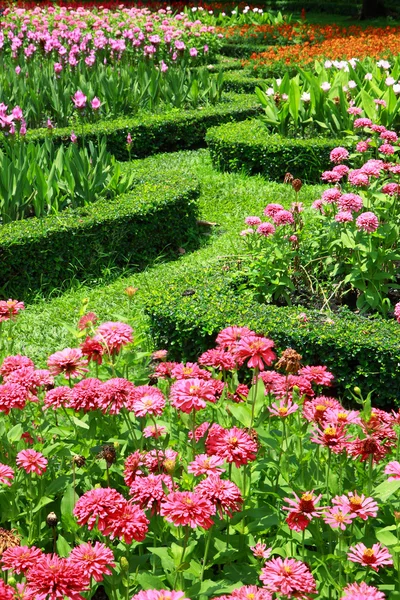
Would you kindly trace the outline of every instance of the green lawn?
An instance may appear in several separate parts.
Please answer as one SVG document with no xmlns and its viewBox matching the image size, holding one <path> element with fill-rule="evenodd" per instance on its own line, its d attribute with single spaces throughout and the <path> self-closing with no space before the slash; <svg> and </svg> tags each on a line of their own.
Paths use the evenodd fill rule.
<svg viewBox="0 0 400 600">
<path fill-rule="evenodd" d="M 14 351 L 27 354 L 42 367 L 49 353 L 77 343 L 71 329 L 76 322 L 84 299 L 88 299 L 88 310 L 96 312 L 101 320 L 128 319 L 132 324 L 145 329 L 144 319 L 141 312 L 141 301 L 150 288 L 167 285 L 172 276 L 180 271 L 184 274 L 191 266 L 229 255 L 240 255 L 242 250 L 239 232 L 244 228 L 243 219 L 250 214 L 261 216 L 263 208 L 270 202 L 277 202 L 289 207 L 295 196 L 289 186 L 266 181 L 260 176 L 249 177 L 244 174 L 224 174 L 213 171 L 207 149 L 193 152 L 182 152 L 160 155 L 135 162 L 138 172 L 157 172 L 160 166 L 164 169 L 170 166 L 182 170 L 182 177 L 189 177 L 191 172 L 200 180 L 202 191 L 200 202 L 200 218 L 218 224 L 209 235 L 202 235 L 200 249 L 177 257 L 176 261 L 162 263 L 162 259 L 144 272 L 132 275 L 126 274 L 109 283 L 112 272 L 105 272 L 103 280 L 93 287 L 92 281 L 90 287 L 80 284 L 61 296 L 51 299 L 42 299 L 28 306 L 18 319 L 16 326 L 16 339 Z M 320 193 L 321 186 L 304 186 L 299 199 L 309 205 Z M 124 290 L 128 286 L 138 287 L 138 291 L 130 307 Z M 209 232 L 211 228 L 203 227 L 204 232 Z"/>
</svg>

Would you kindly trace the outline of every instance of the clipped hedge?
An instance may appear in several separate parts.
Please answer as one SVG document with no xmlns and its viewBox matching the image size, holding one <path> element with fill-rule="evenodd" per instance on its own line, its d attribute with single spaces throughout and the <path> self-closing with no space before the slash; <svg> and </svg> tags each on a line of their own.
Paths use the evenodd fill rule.
<svg viewBox="0 0 400 600">
<path fill-rule="evenodd" d="M 269 45 L 259 43 L 249 42 L 238 43 L 237 41 L 231 42 L 227 42 L 221 46 L 220 51 L 222 55 L 234 58 L 246 58 L 250 57 L 254 53 L 258 53 L 267 52 L 272 47 Z"/>
<path fill-rule="evenodd" d="M 295 138 L 286 138 L 276 134 L 268 134 L 267 128 L 259 120 L 249 120 L 242 123 L 234 123 L 212 128 L 207 132 L 206 140 L 214 167 L 222 171 L 238 172 L 243 170 L 249 174 L 260 173 L 270 180 L 282 181 L 286 172 L 290 172 L 296 177 L 310 183 L 320 182 L 321 172 L 330 168 L 329 153 L 337 145 L 346 146 L 348 141 L 326 138 L 313 138 L 309 139 Z"/>
<path fill-rule="evenodd" d="M 183 181 L 180 172 L 170 172 L 154 180 L 142 176 L 130 192 L 113 200 L 100 200 L 86 207 L 41 219 L 32 218 L 7 224 L 0 228 L 0 286 L 2 296 L 26 299 L 35 295 L 39 290 L 44 293 L 62 289 L 71 279 L 86 280 L 101 276 L 105 268 L 118 269 L 125 267 L 138 270 L 161 255 L 176 257 L 178 248 L 193 236 L 196 225 L 199 185 L 193 176 Z"/>
<path fill-rule="evenodd" d="M 254 93 L 256 87 L 260 87 L 262 89 L 266 87 L 268 83 L 265 79 L 256 77 L 247 71 L 241 70 L 243 71 L 236 71 L 228 73 L 224 77 L 224 87 L 225 91 L 231 92 L 242 93 Z"/>
<path fill-rule="evenodd" d="M 380 318 L 368 318 L 346 311 L 331 315 L 298 307 L 279 307 L 256 303 L 250 290 L 242 289 L 238 292 L 234 279 L 233 267 L 220 262 L 190 269 L 169 283 L 168 289 L 153 290 L 145 301 L 145 312 L 149 316 L 151 331 L 159 348 L 168 348 L 170 360 L 194 360 L 204 351 L 214 344 L 216 335 L 222 328 L 234 325 L 247 326 L 274 339 L 278 353 L 287 347 L 297 349 L 306 364 L 325 364 L 336 376 L 336 392 L 351 401 L 350 392 L 356 384 L 365 392 L 373 390 L 373 403 L 388 407 L 400 402 L 400 389 L 398 375 L 400 356 L 400 325 L 394 321 L 386 321 Z M 299 316 L 303 311 L 308 319 L 305 323 Z"/>
<path fill-rule="evenodd" d="M 130 158 L 142 158 L 160 152 L 170 152 L 185 149 L 191 149 L 204 146 L 204 139 L 208 128 L 232 121 L 244 120 L 261 112 L 260 104 L 254 95 L 236 94 L 223 95 L 223 101 L 217 105 L 191 110 L 181 110 L 177 109 L 159 114 L 141 113 L 134 117 L 100 122 L 83 126 L 83 133 L 86 140 L 96 141 L 100 137 L 106 137 L 108 150 L 120 160 L 129 160 L 129 154 L 126 143 L 127 134 L 131 133 L 132 141 Z M 57 143 L 69 143 L 72 127 L 55 129 L 51 133 L 46 129 L 31 130 L 26 137 L 31 140 L 41 140 L 50 134 Z M 82 129 L 75 128 L 75 134 L 81 137 Z"/>
</svg>

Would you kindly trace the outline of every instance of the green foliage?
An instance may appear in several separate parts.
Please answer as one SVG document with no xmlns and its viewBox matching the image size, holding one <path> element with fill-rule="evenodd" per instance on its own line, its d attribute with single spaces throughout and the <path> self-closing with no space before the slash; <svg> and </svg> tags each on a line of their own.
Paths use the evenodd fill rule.
<svg viewBox="0 0 400 600">
<path fill-rule="evenodd" d="M 216 335 L 222 328 L 233 325 L 247 326 L 275 340 L 279 352 L 290 346 L 302 354 L 305 363 L 324 364 L 335 374 L 338 394 L 348 398 L 353 387 L 357 385 L 363 390 L 372 390 L 372 400 L 374 404 L 389 407 L 400 401 L 400 392 L 396 383 L 398 365 L 400 358 L 400 343 L 399 324 L 378 318 L 365 318 L 346 310 L 336 314 L 307 310 L 307 321 L 302 320 L 302 307 L 279 307 L 257 303 L 251 291 L 245 289 L 235 275 L 235 267 L 227 262 L 220 261 L 206 264 L 180 274 L 178 278 L 170 280 L 168 289 L 153 289 L 151 294 L 145 300 L 145 310 L 151 321 L 151 332 L 155 339 L 157 347 L 168 348 L 170 360 L 180 359 L 192 360 L 212 345 Z M 195 291 L 192 295 L 187 295 L 187 289 Z"/>
<path fill-rule="evenodd" d="M 206 132 L 209 127 L 235 120 L 243 120 L 260 112 L 259 104 L 253 95 L 224 94 L 221 102 L 215 106 L 183 111 L 178 109 L 160 114 L 142 113 L 132 118 L 122 118 L 110 121 L 101 121 L 95 124 L 84 125 L 76 134 L 83 133 L 86 140 L 95 140 L 99 137 L 106 138 L 108 150 L 120 160 L 126 160 L 130 158 L 140 158 L 163 151 L 172 151 L 180 149 L 195 148 L 203 145 Z M 49 135 L 48 130 L 42 129 L 28 132 L 28 140 L 40 140 L 51 134 L 56 143 L 69 143 L 71 128 L 61 128 L 52 131 Z M 129 152 L 125 141 L 129 132 L 132 138 L 132 144 Z"/>
<path fill-rule="evenodd" d="M 262 88 L 267 85 L 267 81 L 263 79 L 256 77 L 252 76 L 251 72 L 240 70 L 242 71 L 237 71 L 226 74 L 224 78 L 224 90 L 226 91 L 240 93 L 254 93 L 256 88 L 257 87 Z"/>
<path fill-rule="evenodd" d="M 206 139 L 214 167 L 223 171 L 239 171 L 243 170 L 249 174 L 260 173 L 271 180 L 282 181 L 286 172 L 290 171 L 294 177 L 310 182 L 316 182 L 320 181 L 321 172 L 330 167 L 329 154 L 332 149 L 339 145 L 346 146 L 347 142 L 341 140 L 318 138 L 304 139 L 284 138 L 277 134 L 268 135 L 260 122 L 256 120 L 249 120 L 242 123 L 232 123 L 213 128 L 207 132 Z"/>
<path fill-rule="evenodd" d="M 133 269 L 141 268 L 160 254 L 176 254 L 177 248 L 187 240 L 189 234 L 196 226 L 196 203 L 199 193 L 197 181 L 191 176 L 185 183 L 180 173 L 169 171 L 157 180 L 141 179 L 132 191 L 113 200 L 100 200 L 93 204 L 74 210 L 66 210 L 62 214 L 39 219 L 33 218 L 4 225 L 0 232 L 0 258 L 1 262 L 0 285 L 4 297 L 28 298 L 39 290 L 47 294 L 54 288 L 61 288 L 72 278 L 79 279 L 99 276 L 107 263 L 116 268 L 121 268 L 128 265 Z"/>
<path fill-rule="evenodd" d="M 227 42 L 223 44 L 220 50 L 221 53 L 226 56 L 236 58 L 248 58 L 254 53 L 258 53 L 265 52 L 269 50 L 269 46 L 262 44 L 253 43 L 249 42 L 239 43 L 236 42 L 232 43 Z"/>
</svg>

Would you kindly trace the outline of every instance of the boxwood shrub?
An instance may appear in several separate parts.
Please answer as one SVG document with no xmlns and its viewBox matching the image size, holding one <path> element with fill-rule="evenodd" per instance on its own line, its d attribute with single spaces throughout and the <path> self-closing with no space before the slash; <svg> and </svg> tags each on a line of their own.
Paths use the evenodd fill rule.
<svg viewBox="0 0 400 600">
<path fill-rule="evenodd" d="M 229 92 L 246 93 L 254 93 L 256 87 L 264 88 L 267 87 L 268 82 L 265 79 L 252 76 L 251 72 L 246 71 L 242 70 L 243 71 L 236 71 L 228 73 L 224 76 L 224 89 Z"/>
<path fill-rule="evenodd" d="M 229 57 L 242 58 L 246 58 L 250 57 L 254 53 L 258 53 L 267 52 L 271 46 L 264 44 L 252 42 L 246 42 L 240 43 L 232 41 L 233 42 L 227 42 L 223 44 L 220 50 L 221 54 Z"/>
<path fill-rule="evenodd" d="M 177 109 L 160 114 L 141 113 L 135 117 L 106 121 L 101 121 L 96 124 L 88 124 L 83 126 L 83 134 L 86 140 L 96 141 L 100 137 L 106 137 L 108 150 L 114 154 L 119 160 L 129 160 L 129 154 L 126 144 L 127 134 L 131 133 L 132 141 L 130 158 L 142 158 L 160 152 L 173 151 L 197 148 L 205 145 L 204 138 L 208 128 L 224 123 L 243 120 L 255 115 L 261 111 L 260 104 L 254 95 L 236 94 L 231 93 L 223 95 L 223 102 L 216 105 L 192 110 L 181 110 Z M 69 143 L 72 127 L 55 129 L 50 132 L 45 129 L 39 129 L 28 132 L 28 139 L 40 140 L 51 134 L 58 143 Z M 82 138 L 82 129 L 75 128 L 75 134 Z"/>
<path fill-rule="evenodd" d="M 222 171 L 244 171 L 249 174 L 260 173 L 270 180 L 282 181 L 286 172 L 290 172 L 296 177 L 311 183 L 320 182 L 321 172 L 330 167 L 329 154 L 333 147 L 348 144 L 343 140 L 338 140 L 327 138 L 315 138 L 307 139 L 283 137 L 277 134 L 269 134 L 265 126 L 259 121 L 255 119 L 239 123 L 232 123 L 212 128 L 207 132 L 206 140 L 214 167 Z"/>
<path fill-rule="evenodd" d="M 373 403 L 390 408 L 400 403 L 400 389 L 398 383 L 398 371 L 400 360 L 400 325 L 394 321 L 386 321 L 381 318 L 368 318 L 352 313 L 348 310 L 329 315 L 324 313 L 299 307 L 281 307 L 260 304 L 254 301 L 251 291 L 239 288 L 233 283 L 235 279 L 230 273 L 231 265 L 214 263 L 187 270 L 169 283 L 168 287 L 152 291 L 145 301 L 145 311 L 149 317 L 151 330 L 158 348 L 168 348 L 170 360 L 194 360 L 205 350 L 214 344 L 216 335 L 222 328 L 234 325 L 247 326 L 274 339 L 278 353 L 287 347 L 297 349 L 306 364 L 325 364 L 336 376 L 336 392 L 348 402 L 352 401 L 350 392 L 358 385 L 364 392 L 373 391 Z M 303 321 L 301 315 L 304 311 L 308 321 Z"/>
<path fill-rule="evenodd" d="M 0 287 L 2 296 L 28 300 L 39 291 L 46 293 L 61 289 L 72 280 L 87 280 L 101 276 L 106 268 L 118 269 L 126 267 L 136 271 L 160 256 L 176 257 L 178 248 L 194 236 L 196 225 L 199 186 L 194 176 L 184 180 L 179 172 L 170 171 L 151 181 L 150 174 L 147 178 L 142 175 L 130 192 L 113 200 L 102 200 L 83 208 L 65 211 L 61 214 L 40 219 L 32 218 L 7 224 L 0 228 Z"/>
</svg>

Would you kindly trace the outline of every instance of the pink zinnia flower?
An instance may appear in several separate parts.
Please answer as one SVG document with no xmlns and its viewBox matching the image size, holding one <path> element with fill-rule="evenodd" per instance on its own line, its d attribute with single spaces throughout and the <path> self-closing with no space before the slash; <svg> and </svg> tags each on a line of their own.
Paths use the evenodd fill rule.
<svg viewBox="0 0 400 600">
<path fill-rule="evenodd" d="M 288 401 L 280 400 L 279 407 L 277 403 L 272 403 L 268 409 L 273 416 L 276 416 L 281 418 L 285 418 L 291 414 L 297 411 L 300 405 L 293 403 L 289 398 Z"/>
<path fill-rule="evenodd" d="M 83 572 L 79 569 L 73 568 L 69 560 L 55 555 L 43 555 L 28 571 L 26 575 L 27 583 L 24 593 L 24 600 L 57 600 L 66 597 L 72 600 L 84 600 L 80 593 L 87 590 L 88 582 Z"/>
<path fill-rule="evenodd" d="M 216 507 L 216 508 L 222 520 L 224 511 L 229 517 L 232 517 L 232 513 L 240 511 L 243 503 L 243 499 L 239 488 L 231 481 L 221 479 L 218 474 L 212 474 L 202 481 L 196 486 L 195 491 L 204 497 L 209 499 Z"/>
<path fill-rule="evenodd" d="M 326 423 L 337 425 L 344 425 L 352 423 L 360 424 L 359 411 L 348 411 L 344 409 L 328 408 L 325 413 L 324 418 Z"/>
<path fill-rule="evenodd" d="M 382 186 L 382 193 L 386 194 L 390 196 L 397 195 L 400 193 L 400 188 L 399 184 L 395 183 L 389 183 Z"/>
<path fill-rule="evenodd" d="M 363 199 L 359 195 L 352 193 L 347 193 L 342 195 L 339 199 L 337 203 L 339 207 L 342 211 L 352 211 L 357 212 L 361 210 L 363 206 Z"/>
<path fill-rule="evenodd" d="M 19 467 L 24 469 L 28 474 L 33 472 L 40 476 L 46 471 L 47 466 L 48 462 L 46 458 L 41 453 L 36 451 L 32 449 L 28 449 L 20 451 L 17 455 L 16 462 Z"/>
<path fill-rule="evenodd" d="M 194 492 L 172 492 L 167 496 L 166 500 L 162 503 L 160 513 L 167 521 L 172 523 L 176 526 L 182 525 L 184 526 L 188 525 L 192 528 L 201 527 L 208 530 L 214 523 L 211 516 L 215 514 L 215 507 L 210 500 Z"/>
<path fill-rule="evenodd" d="M 378 148 L 379 152 L 384 154 L 386 155 L 390 155 L 394 154 L 395 150 L 394 146 L 388 143 L 384 143 L 386 144 L 383 144 Z"/>
<path fill-rule="evenodd" d="M 335 202 L 339 199 L 341 195 L 341 191 L 337 188 L 333 187 L 335 188 L 330 188 L 324 191 L 322 195 L 322 200 L 327 203 L 330 204 Z"/>
<path fill-rule="evenodd" d="M 361 187 L 368 186 L 369 184 L 369 176 L 365 173 L 364 173 L 359 169 L 351 171 L 350 171 L 348 175 L 348 182 L 353 185 Z"/>
<path fill-rule="evenodd" d="M 351 524 L 355 516 L 351 513 L 349 511 L 343 510 L 340 507 L 336 506 L 327 510 L 324 517 L 324 521 L 333 528 L 339 528 L 344 531 L 346 529 L 346 525 Z"/>
<path fill-rule="evenodd" d="M 17 547 L 7 548 L 3 553 L 1 559 L 3 571 L 10 570 L 17 574 L 22 574 L 26 575 L 27 571 L 37 563 L 38 559 L 43 556 L 43 551 L 33 546 L 30 547 L 26 546 L 15 546 Z"/>
<path fill-rule="evenodd" d="M 206 454 L 198 454 L 195 458 L 188 466 L 188 472 L 194 474 L 195 476 L 216 474 L 225 471 L 219 467 L 224 464 L 224 460 L 217 456 L 209 456 Z"/>
<path fill-rule="evenodd" d="M 63 373 L 67 379 L 80 377 L 89 370 L 86 367 L 88 361 L 83 358 L 81 349 L 75 348 L 67 348 L 63 350 L 55 353 L 48 358 L 47 362 L 50 372 L 55 376 Z"/>
<path fill-rule="evenodd" d="M 346 444 L 349 439 L 345 432 L 343 425 L 337 427 L 331 424 L 325 423 L 323 430 L 317 427 L 313 431 L 313 437 L 311 437 L 311 441 L 329 448 L 333 453 L 338 454 L 346 449 Z"/>
<path fill-rule="evenodd" d="M 102 388 L 104 384 L 99 380 L 95 378 L 88 378 L 82 380 L 71 389 L 71 395 L 69 403 L 70 407 L 77 411 L 83 410 L 85 413 L 100 408 Z"/>
<path fill-rule="evenodd" d="M 131 486 L 137 475 L 143 474 L 139 467 L 143 465 L 143 459 L 141 454 L 139 450 L 137 450 L 127 457 L 124 464 L 124 472 L 123 472 L 125 484 L 129 487 Z"/>
<path fill-rule="evenodd" d="M 387 130 L 385 130 L 380 133 L 380 138 L 389 142 L 396 143 L 398 140 L 398 136 L 395 131 Z"/>
<path fill-rule="evenodd" d="M 210 426 L 210 422 L 205 422 L 200 425 L 200 426 L 196 428 L 194 433 L 195 435 L 195 441 L 198 442 L 205 434 Z M 193 438 L 193 432 L 189 430 L 188 436 L 190 440 Z"/>
<path fill-rule="evenodd" d="M 123 508 L 113 516 L 106 520 L 105 528 L 103 533 L 111 539 L 117 538 L 125 541 L 126 544 L 131 544 L 133 540 L 140 542 L 145 540 L 148 529 L 149 522 L 143 510 L 130 502 L 124 501 Z"/>
<path fill-rule="evenodd" d="M 236 361 L 234 357 L 231 353 L 220 348 L 216 348 L 207 351 L 202 354 L 198 360 L 199 363 L 206 366 L 210 366 L 216 369 L 221 370 L 234 370 L 236 367 Z"/>
<path fill-rule="evenodd" d="M 104 353 L 104 348 L 100 342 L 88 336 L 85 341 L 81 343 L 80 347 L 83 355 L 87 357 L 88 361 L 92 361 L 97 363 L 98 365 L 102 365 L 102 357 Z"/>
<path fill-rule="evenodd" d="M 92 327 L 97 323 L 98 319 L 97 315 L 96 314 L 92 312 L 88 312 L 79 319 L 78 325 L 78 329 L 81 331 Z"/>
<path fill-rule="evenodd" d="M 0 301 L 0 322 L 5 321 L 11 320 L 15 320 L 15 318 L 20 311 L 25 309 L 24 303 L 16 300 L 10 299 L 6 301 Z"/>
<path fill-rule="evenodd" d="M 173 367 L 171 371 L 171 377 L 178 380 L 187 379 L 211 379 L 211 374 L 207 370 L 200 368 L 198 364 L 189 362 L 185 364 L 183 363 L 176 363 Z"/>
<path fill-rule="evenodd" d="M 34 368 L 35 365 L 31 359 L 25 356 L 20 355 L 6 356 L 0 368 L 0 374 L 5 378 L 14 371 L 26 367 Z"/>
<path fill-rule="evenodd" d="M 51 408 L 55 410 L 59 408 L 68 406 L 71 398 L 71 394 L 72 390 L 67 386 L 60 386 L 46 392 L 44 399 L 44 405 L 43 409 L 47 409 Z"/>
<path fill-rule="evenodd" d="M 289 211 L 284 209 L 276 212 L 272 217 L 273 220 L 276 225 L 290 225 L 294 223 L 294 221 L 293 214 Z"/>
<path fill-rule="evenodd" d="M 372 123 L 372 122 L 370 119 L 366 118 L 360 118 L 355 120 L 353 126 L 355 127 L 353 128 L 358 128 L 371 127 Z"/>
<path fill-rule="evenodd" d="M 365 521 L 370 517 L 376 518 L 378 511 L 378 504 L 373 498 L 367 497 L 363 494 L 360 495 L 356 492 L 350 492 L 346 495 L 336 496 L 332 499 L 332 503 L 337 506 L 338 506 L 344 511 L 350 512 L 352 516 L 358 517 Z"/>
<path fill-rule="evenodd" d="M 336 164 L 340 163 L 349 158 L 349 154 L 348 150 L 342 147 L 335 147 L 330 153 L 330 160 Z"/>
<path fill-rule="evenodd" d="M 152 425 L 144 427 L 143 432 L 143 436 L 146 438 L 153 438 L 157 439 L 163 436 L 167 433 L 167 429 L 165 426 L 159 425 Z"/>
<path fill-rule="evenodd" d="M 225 429 L 216 424 L 214 424 L 209 431 L 206 441 L 206 450 L 208 455 L 215 455 L 223 459 L 229 463 L 233 463 L 238 467 L 256 459 L 257 445 L 245 430 L 234 427 L 230 429 Z"/>
<path fill-rule="evenodd" d="M 103 413 L 112 415 L 119 414 L 120 410 L 125 407 L 131 410 L 132 400 L 136 389 L 133 383 L 123 378 L 112 378 L 101 384 L 99 391 L 99 395 L 98 404 Z"/>
<path fill-rule="evenodd" d="M 297 532 L 301 532 L 307 528 L 311 520 L 310 518 L 303 513 L 298 511 L 291 511 L 285 521 L 289 528 Z"/>
<path fill-rule="evenodd" d="M 255 557 L 260 558 L 267 560 L 272 552 L 272 548 L 267 548 L 266 544 L 260 543 L 262 542 L 257 542 L 254 547 L 250 547 L 250 549 Z"/>
<path fill-rule="evenodd" d="M 351 212 L 347 211 L 339 211 L 335 216 L 335 221 L 342 223 L 352 222 L 353 220 L 353 216 Z"/>
<path fill-rule="evenodd" d="M 319 423 L 326 421 L 326 412 L 328 408 L 337 409 L 342 409 L 341 404 L 334 398 L 323 396 L 319 396 L 309 401 L 304 403 L 303 408 L 303 415 L 309 422 L 313 421 Z"/>
<path fill-rule="evenodd" d="M 391 481 L 400 479 L 400 463 L 397 461 L 392 461 L 387 464 L 385 468 L 384 473 L 392 476 L 388 478 L 388 481 Z"/>
<path fill-rule="evenodd" d="M 165 406 L 165 399 L 161 391 L 157 388 L 151 386 L 144 385 L 135 388 L 132 395 L 132 399 L 129 406 L 130 410 L 134 412 L 136 417 L 144 417 L 148 415 L 158 416 L 161 415 Z"/>
<path fill-rule="evenodd" d="M 125 498 L 118 492 L 114 489 L 110 488 L 94 488 L 81 496 L 76 504 L 73 512 L 79 525 L 87 525 L 91 531 L 96 525 L 100 532 L 104 532 L 110 520 L 117 517 L 124 510 L 126 502 Z"/>
<path fill-rule="evenodd" d="M 249 216 L 245 218 L 245 224 L 252 226 L 260 225 L 261 224 L 261 220 L 259 217 L 255 216 Z"/>
<path fill-rule="evenodd" d="M 143 590 L 131 597 L 131 600 L 190 600 L 184 597 L 185 593 L 181 591 L 157 590 Z"/>
<path fill-rule="evenodd" d="M 188 414 L 194 410 L 197 411 L 206 408 L 206 401 L 214 403 L 216 399 L 215 396 L 215 391 L 211 381 L 195 378 L 193 379 L 184 379 L 176 381 L 171 388 L 170 397 L 171 405 L 177 409 Z"/>
<path fill-rule="evenodd" d="M 362 542 L 349 548 L 348 559 L 353 562 L 359 563 L 364 566 L 371 567 L 374 571 L 378 571 L 380 567 L 388 565 L 393 565 L 393 560 L 388 550 L 379 543 L 374 544 L 371 548 L 367 548 Z"/>
<path fill-rule="evenodd" d="M 363 140 L 357 143 L 356 146 L 356 150 L 359 152 L 364 152 L 368 151 L 369 147 L 370 139 L 368 140 Z"/>
<path fill-rule="evenodd" d="M 276 213 L 282 210 L 285 210 L 283 206 L 279 204 L 275 203 L 271 203 L 267 205 L 267 206 L 264 210 L 264 215 L 268 216 L 272 218 L 274 217 Z"/>
<path fill-rule="evenodd" d="M 115 354 L 121 351 L 121 347 L 133 342 L 133 330 L 129 325 L 119 322 L 106 322 L 98 327 L 95 339 L 103 343 L 110 354 Z"/>
<path fill-rule="evenodd" d="M 322 180 L 327 182 L 330 183 L 336 183 L 340 181 L 343 175 L 339 173 L 332 170 L 333 171 L 326 171 L 322 173 L 321 178 Z"/>
<path fill-rule="evenodd" d="M 239 341 L 250 336 L 255 336 L 254 332 L 246 327 L 233 326 L 226 328 L 220 332 L 217 336 L 216 341 L 222 348 L 226 348 L 231 350 L 236 346 Z"/>
<path fill-rule="evenodd" d="M 0 596 L 1 600 L 15 600 L 15 589 L 9 585 L 5 583 L 3 579 L 0 578 Z"/>
<path fill-rule="evenodd" d="M 257 369 L 260 371 L 264 371 L 265 365 L 270 366 L 276 357 L 275 353 L 271 350 L 274 346 L 274 342 L 267 338 L 253 335 L 240 340 L 235 351 L 235 355 L 238 361 L 241 366 L 248 358 L 247 367 Z"/>
<path fill-rule="evenodd" d="M 211 600 L 272 600 L 272 594 L 265 589 L 252 585 L 248 586 L 243 586 L 232 591 L 231 594 L 215 597 Z"/>
<path fill-rule="evenodd" d="M 152 353 L 152 356 L 153 360 L 162 360 L 167 357 L 168 351 L 164 349 L 160 349 Z"/>
<path fill-rule="evenodd" d="M 151 474 L 147 476 L 136 477 L 132 483 L 130 489 L 130 493 L 133 502 L 138 504 L 143 509 L 147 509 L 151 510 L 151 514 L 159 513 L 161 502 L 166 499 L 166 489 L 172 492 L 173 490 L 173 483 L 171 478 L 169 475 L 161 474 L 157 475 Z"/>
<path fill-rule="evenodd" d="M 385 595 L 376 588 L 368 585 L 364 582 L 360 583 L 361 584 L 356 583 L 350 584 L 346 586 L 343 590 L 343 595 L 341 600 L 385 600 Z"/>
<path fill-rule="evenodd" d="M 267 562 L 261 572 L 260 578 L 267 590 L 287 596 L 288 598 L 297 597 L 306 597 L 306 595 L 316 593 L 316 583 L 309 569 L 303 562 L 288 558 L 283 559 L 279 557 L 274 558 Z"/>
<path fill-rule="evenodd" d="M 347 449 L 347 453 L 354 458 L 360 458 L 360 462 L 364 462 L 372 456 L 374 464 L 379 462 L 391 451 L 394 444 L 394 439 L 387 439 L 379 435 L 373 434 L 362 438 L 357 438 L 348 444 Z"/>
<path fill-rule="evenodd" d="M 83 93 L 82 91 L 78 90 L 74 95 L 72 98 L 76 108 L 81 109 L 85 108 L 86 104 L 87 98 Z"/>
<path fill-rule="evenodd" d="M 0 463 L 0 484 L 4 484 L 8 486 L 12 486 L 12 481 L 14 478 L 14 470 L 10 467 L 7 465 Z"/>
<path fill-rule="evenodd" d="M 288 511 L 292 511 L 293 509 L 307 516 L 311 520 L 312 517 L 319 517 L 323 509 L 316 506 L 321 499 L 322 495 L 316 496 L 312 491 L 308 491 L 303 493 L 300 498 L 296 493 L 293 493 L 295 499 L 287 498 L 283 499 L 291 506 L 283 506 L 282 509 Z"/>
<path fill-rule="evenodd" d="M 99 582 L 103 580 L 104 575 L 111 575 L 111 572 L 108 567 L 115 567 L 113 552 L 103 543 L 97 542 L 92 546 L 91 542 L 81 544 L 73 549 L 70 554 L 69 559 L 71 566 L 79 571 L 82 571 L 88 581 L 93 577 L 95 581 Z"/>
<path fill-rule="evenodd" d="M 273 224 L 268 222 L 263 222 L 258 226 L 256 232 L 261 235 L 265 237 L 269 237 L 269 236 L 274 234 L 276 230 Z"/>
</svg>

